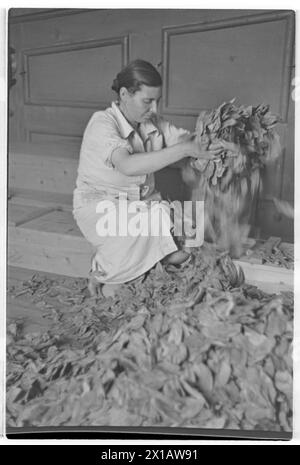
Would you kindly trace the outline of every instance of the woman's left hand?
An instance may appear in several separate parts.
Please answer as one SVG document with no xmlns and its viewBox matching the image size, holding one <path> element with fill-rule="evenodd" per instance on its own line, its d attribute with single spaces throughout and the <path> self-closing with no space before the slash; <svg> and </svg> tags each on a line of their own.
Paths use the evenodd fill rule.
<svg viewBox="0 0 300 465">
<path fill-rule="evenodd" d="M 209 145 L 208 148 L 203 147 L 203 149 L 200 144 L 200 154 L 197 158 L 209 160 L 213 159 L 219 155 L 221 154 L 221 153 L 224 149 L 222 142 L 214 142 Z"/>
<path fill-rule="evenodd" d="M 201 159 L 210 160 L 214 159 L 216 156 L 220 155 L 224 148 L 223 144 L 221 142 L 217 142 L 211 143 L 207 148 L 207 144 L 201 144 L 192 134 L 189 139 L 186 143 L 190 157 L 197 159 Z"/>
</svg>

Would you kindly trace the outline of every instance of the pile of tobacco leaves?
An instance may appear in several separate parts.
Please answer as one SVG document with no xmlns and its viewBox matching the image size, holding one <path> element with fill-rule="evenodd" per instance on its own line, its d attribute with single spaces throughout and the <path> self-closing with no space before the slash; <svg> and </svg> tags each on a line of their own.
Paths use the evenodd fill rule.
<svg viewBox="0 0 300 465">
<path fill-rule="evenodd" d="M 291 244 L 281 244 L 277 247 L 273 248 L 270 254 L 264 254 L 262 250 L 262 259 L 263 263 L 269 264 L 273 264 L 285 268 L 290 269 L 294 269 L 294 252 Z"/>
<path fill-rule="evenodd" d="M 264 243 L 260 244 L 250 251 L 251 250 L 247 251 L 249 256 L 260 257 L 262 264 L 271 265 L 275 265 L 283 268 L 290 269 L 294 269 L 294 248 L 293 244 L 282 242 L 277 245 L 270 247 L 264 246 Z"/>
<path fill-rule="evenodd" d="M 257 288 L 244 283 L 242 270 L 235 266 L 228 255 L 215 253 L 207 243 L 192 254 L 191 260 L 179 268 L 159 264 L 140 279 L 123 286 L 114 298 L 90 298 L 86 290 L 86 279 L 50 279 L 38 274 L 10 291 L 12 295 L 28 293 L 33 301 L 48 311 L 52 324 L 47 332 L 24 334 L 21 320 L 8 321 L 7 352 L 7 424 L 14 427 L 35 426 L 142 426 L 208 428 L 243 430 L 292 431 L 292 350 L 293 328 L 293 294 L 288 292 L 270 296 Z"/>
<path fill-rule="evenodd" d="M 262 188 L 262 179 L 264 167 L 273 162 L 281 155 L 281 149 L 280 138 L 274 127 L 280 122 L 279 117 L 272 113 L 268 105 L 248 106 L 235 106 L 234 99 L 222 104 L 216 109 L 201 112 L 197 120 L 195 132 L 198 143 L 204 149 L 209 149 L 212 144 L 219 143 L 222 147 L 219 154 L 210 160 L 204 159 L 191 159 L 183 173 L 183 180 L 193 188 L 193 200 L 205 200 L 205 213 L 206 239 L 212 241 L 225 250 L 230 250 L 231 256 L 239 256 L 242 250 L 241 245 L 249 234 L 255 203 L 258 195 Z M 191 169 L 195 173 L 188 173 Z"/>
</svg>

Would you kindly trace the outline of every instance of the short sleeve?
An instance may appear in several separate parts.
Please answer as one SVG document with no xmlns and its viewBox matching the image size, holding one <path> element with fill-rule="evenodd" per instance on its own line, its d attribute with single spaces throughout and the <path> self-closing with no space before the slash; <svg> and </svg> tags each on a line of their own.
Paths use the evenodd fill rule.
<svg viewBox="0 0 300 465">
<path fill-rule="evenodd" d="M 165 142 L 166 146 L 167 147 L 171 146 L 183 141 L 184 137 L 190 135 L 190 131 L 187 130 L 182 128 L 179 128 L 167 121 L 162 118 L 160 118 L 158 123 L 161 131 L 164 137 Z"/>
<path fill-rule="evenodd" d="M 83 152 L 93 153 L 95 155 L 100 158 L 105 165 L 110 168 L 114 168 L 112 161 L 112 155 L 115 150 L 119 148 L 124 148 L 130 153 L 132 153 L 132 148 L 127 139 L 121 137 L 117 124 L 113 119 L 102 113 L 93 116 L 88 125 L 84 134 L 82 149 Z"/>
</svg>

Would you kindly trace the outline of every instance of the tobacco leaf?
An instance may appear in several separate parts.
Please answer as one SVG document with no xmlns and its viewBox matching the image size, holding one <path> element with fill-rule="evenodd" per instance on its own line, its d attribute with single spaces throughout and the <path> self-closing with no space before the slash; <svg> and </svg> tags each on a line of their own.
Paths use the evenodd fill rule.
<svg viewBox="0 0 300 465">
<path fill-rule="evenodd" d="M 230 378 L 232 372 L 229 360 L 223 359 L 225 360 L 222 360 L 219 367 L 219 371 L 216 373 L 215 380 L 215 384 L 214 382 L 215 387 L 224 387 L 228 382 Z"/>
<path fill-rule="evenodd" d="M 208 392 L 208 393 L 212 392 L 213 388 L 213 376 L 210 369 L 203 363 L 197 364 L 199 365 L 194 364 L 192 368 L 193 371 L 196 375 L 196 382 L 200 390 L 206 393 Z"/>
<path fill-rule="evenodd" d="M 292 377 L 290 373 L 287 370 L 283 371 L 278 370 L 275 374 L 274 380 L 276 388 L 281 392 L 285 394 L 289 400 L 292 396 Z"/>
<path fill-rule="evenodd" d="M 227 420 L 227 419 L 225 415 L 223 416 L 217 416 L 206 421 L 202 426 L 203 428 L 214 429 L 219 429 L 224 428 Z"/>
<path fill-rule="evenodd" d="M 241 330 L 241 326 L 238 324 L 233 324 L 225 323 L 217 322 L 219 323 L 215 323 L 213 327 L 211 326 L 207 326 L 203 327 L 203 334 L 208 338 L 215 341 L 225 342 L 239 334 Z"/>
<path fill-rule="evenodd" d="M 275 345 L 275 339 L 272 337 L 268 337 L 253 330 L 248 327 L 244 334 L 247 340 L 247 344 L 246 346 L 249 356 L 249 364 L 254 364 L 262 360 L 271 352 Z"/>
<path fill-rule="evenodd" d="M 184 403 L 180 411 L 180 415 L 181 421 L 184 420 L 189 420 L 199 415 L 205 404 L 205 400 L 204 398 L 202 399 L 186 398 Z"/>
</svg>

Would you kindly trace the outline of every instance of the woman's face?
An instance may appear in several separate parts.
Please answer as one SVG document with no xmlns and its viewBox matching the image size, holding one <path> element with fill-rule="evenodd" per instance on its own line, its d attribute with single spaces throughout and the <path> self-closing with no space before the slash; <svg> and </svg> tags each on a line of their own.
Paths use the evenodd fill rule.
<svg viewBox="0 0 300 465">
<path fill-rule="evenodd" d="M 140 123 L 147 121 L 152 115 L 157 113 L 157 109 L 161 95 L 161 87 L 150 87 L 142 84 L 141 89 L 132 94 L 125 88 L 120 89 L 120 107 L 128 121 L 133 124 Z"/>
</svg>

